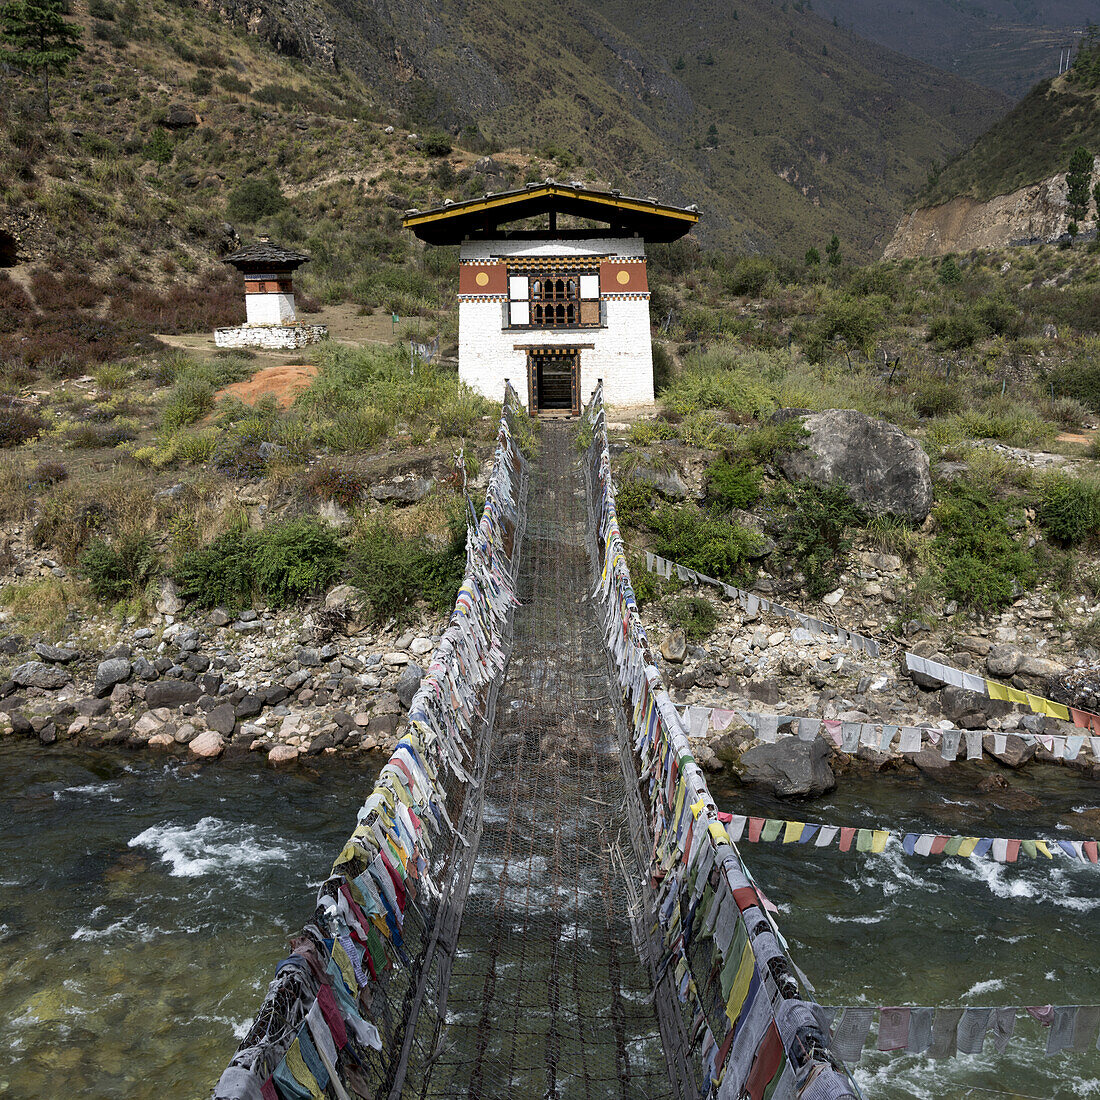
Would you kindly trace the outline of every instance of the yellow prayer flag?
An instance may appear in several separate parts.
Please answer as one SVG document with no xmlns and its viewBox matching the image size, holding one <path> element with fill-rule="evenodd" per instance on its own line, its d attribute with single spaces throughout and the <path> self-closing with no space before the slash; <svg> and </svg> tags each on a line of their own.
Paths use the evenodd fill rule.
<svg viewBox="0 0 1100 1100">
<path fill-rule="evenodd" d="M 800 840 L 803 831 L 805 827 L 805 823 L 794 821 L 786 821 L 782 843 L 787 844 Z"/>
<path fill-rule="evenodd" d="M 1009 700 L 1020 705 L 1028 705 L 1029 700 L 1028 693 L 1010 686 L 1007 690 Z"/>
<path fill-rule="evenodd" d="M 299 1040 L 296 1036 L 285 1056 L 286 1066 L 297 1083 L 308 1091 L 312 1100 L 326 1100 L 317 1080 L 306 1064 L 301 1053 Z"/>
<path fill-rule="evenodd" d="M 889 831 L 883 830 L 874 830 L 872 836 L 872 841 L 871 852 L 874 854 L 880 854 L 884 851 L 889 835 Z"/>
<path fill-rule="evenodd" d="M 708 828 L 710 835 L 716 844 L 731 844 L 730 838 L 723 824 L 719 822 L 715 822 L 710 824 Z"/>
<path fill-rule="evenodd" d="M 958 854 L 961 857 L 969 857 L 973 852 L 980 838 L 974 837 L 964 837 L 959 847 Z"/>
<path fill-rule="evenodd" d="M 750 987 L 754 971 L 755 959 L 751 944 L 746 942 L 738 969 L 734 979 L 726 1006 L 726 1014 L 732 1026 L 739 1017 Z"/>
<path fill-rule="evenodd" d="M 702 809 L 705 805 L 705 800 L 701 798 L 698 802 L 691 804 L 691 811 L 694 818 L 698 818 Z"/>
<path fill-rule="evenodd" d="M 1004 701 L 1010 701 L 1009 688 L 1006 686 L 991 680 L 986 679 L 985 682 L 989 698 Z"/>
<path fill-rule="evenodd" d="M 1047 858 L 1052 860 L 1052 854 L 1049 850 L 1045 841 L 1041 840 L 1036 840 L 1035 844 L 1037 851 Z"/>
</svg>

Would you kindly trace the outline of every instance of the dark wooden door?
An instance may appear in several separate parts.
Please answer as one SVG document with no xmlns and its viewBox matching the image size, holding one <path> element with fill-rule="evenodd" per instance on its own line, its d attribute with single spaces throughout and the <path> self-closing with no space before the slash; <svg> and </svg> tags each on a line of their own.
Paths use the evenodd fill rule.
<svg viewBox="0 0 1100 1100">
<path fill-rule="evenodd" d="M 548 349 L 531 352 L 529 359 L 529 384 L 530 408 L 533 413 L 559 413 L 579 415 L 579 354 L 576 349 Z"/>
</svg>

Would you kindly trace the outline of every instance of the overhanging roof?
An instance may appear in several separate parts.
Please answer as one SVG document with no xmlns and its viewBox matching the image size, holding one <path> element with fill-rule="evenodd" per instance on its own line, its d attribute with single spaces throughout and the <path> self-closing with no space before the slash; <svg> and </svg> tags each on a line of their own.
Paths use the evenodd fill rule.
<svg viewBox="0 0 1100 1100">
<path fill-rule="evenodd" d="M 494 237 L 502 225 L 538 216 L 559 214 L 608 223 L 614 235 L 638 235 L 651 242 L 670 242 L 686 234 L 699 221 L 699 211 L 694 206 L 683 208 L 661 204 L 653 199 L 630 198 L 613 191 L 602 191 L 549 182 L 521 189 L 445 205 L 427 211 L 409 210 L 403 220 L 403 226 L 427 243 L 440 245 L 457 244 L 469 237 Z M 551 237 L 559 235 L 553 226 L 545 235 Z"/>
</svg>

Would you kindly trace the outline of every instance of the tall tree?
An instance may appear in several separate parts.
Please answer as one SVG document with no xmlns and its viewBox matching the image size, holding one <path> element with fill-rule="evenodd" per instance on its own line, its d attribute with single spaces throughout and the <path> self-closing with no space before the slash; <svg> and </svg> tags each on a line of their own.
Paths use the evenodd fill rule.
<svg viewBox="0 0 1100 1100">
<path fill-rule="evenodd" d="M 49 76 L 51 72 L 62 74 L 71 61 L 85 49 L 79 40 L 81 33 L 79 26 L 65 20 L 65 0 L 9 0 L 0 6 L 0 39 L 6 47 L 0 54 L 0 59 L 32 75 L 41 74 L 46 115 L 50 116 Z"/>
<path fill-rule="evenodd" d="M 1067 174 L 1067 206 L 1072 219 L 1076 221 L 1084 221 L 1088 213 L 1090 198 L 1093 163 L 1093 155 L 1083 146 L 1078 146 L 1071 157 Z"/>
</svg>

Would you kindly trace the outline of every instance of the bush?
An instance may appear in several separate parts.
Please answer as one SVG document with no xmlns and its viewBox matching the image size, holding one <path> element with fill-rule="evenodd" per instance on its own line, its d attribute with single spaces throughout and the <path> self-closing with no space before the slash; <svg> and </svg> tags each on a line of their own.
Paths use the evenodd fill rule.
<svg viewBox="0 0 1100 1100">
<path fill-rule="evenodd" d="M 785 552 L 797 562 L 805 577 L 805 588 L 812 597 L 820 597 L 833 588 L 837 577 L 844 567 L 851 544 L 848 530 L 864 523 L 865 517 L 852 500 L 845 485 L 837 480 L 823 487 L 806 480 L 787 486 L 782 486 L 773 492 L 770 502 L 777 508 L 770 521 L 771 532 Z"/>
<path fill-rule="evenodd" d="M 777 407 L 775 390 L 767 377 L 767 373 L 776 374 L 783 368 L 781 363 L 772 361 L 761 353 L 746 353 L 742 348 L 723 345 L 713 348 L 684 367 L 679 375 L 667 388 L 662 397 L 663 408 L 674 414 L 687 415 L 706 409 L 724 409 L 744 416 L 759 417 L 769 413 Z"/>
<path fill-rule="evenodd" d="M 1082 478 L 1059 473 L 1048 476 L 1041 485 L 1038 516 L 1041 527 L 1053 541 L 1064 547 L 1077 546 L 1100 528 L 1100 483 Z"/>
<path fill-rule="evenodd" d="M 750 508 L 761 496 L 761 472 L 744 460 L 732 465 L 723 459 L 711 463 L 706 472 L 705 490 L 707 502 L 722 511 Z"/>
<path fill-rule="evenodd" d="M 354 552 L 351 565 L 354 583 L 368 595 L 369 612 L 374 622 L 407 619 L 417 601 L 422 600 L 437 612 L 444 613 L 453 607 L 461 583 L 465 565 L 465 524 L 461 513 L 457 509 L 449 518 L 450 539 L 443 548 L 432 548 L 422 534 L 409 535 L 398 530 L 390 513 L 384 512 L 369 518 L 357 533 L 356 545 L 362 548 Z"/>
<path fill-rule="evenodd" d="M 669 440 L 677 438 L 677 432 L 674 426 L 665 420 L 640 420 L 632 424 L 629 433 L 630 442 L 637 446 L 645 447 L 658 440 Z"/>
<path fill-rule="evenodd" d="M 759 425 L 739 431 L 735 437 L 727 455 L 728 460 L 735 463 L 742 460 L 759 465 L 774 463 L 785 453 L 806 447 L 804 441 L 809 435 L 800 418 L 792 418 L 786 420 Z"/>
<path fill-rule="evenodd" d="M 1079 351 L 1071 360 L 1051 369 L 1047 377 L 1057 396 L 1073 397 L 1094 412 L 1100 412 L 1100 340 L 1091 340 L 1083 343 Z"/>
<path fill-rule="evenodd" d="M 939 530 L 933 543 L 938 563 L 940 587 L 947 598 L 979 611 L 997 611 L 1011 603 L 1037 580 L 1038 569 L 1034 555 L 1011 537 L 1010 524 L 1022 526 L 1018 505 L 991 499 L 988 494 L 962 482 L 952 486 L 949 497 L 937 506 L 934 513 Z"/>
<path fill-rule="evenodd" d="M 885 299 L 877 295 L 848 297 L 827 301 L 805 333 L 804 339 L 807 355 L 815 361 L 821 359 L 830 345 L 838 341 L 848 348 L 857 349 L 866 355 L 870 354 L 875 334 L 883 323 L 884 305 Z"/>
<path fill-rule="evenodd" d="M 230 193 L 227 204 L 227 214 L 230 219 L 253 223 L 263 218 L 276 214 L 287 205 L 277 179 L 270 177 L 245 180 Z"/>
<path fill-rule="evenodd" d="M 264 530 L 256 540 L 254 559 L 257 584 L 264 597 L 276 607 L 285 606 L 295 600 L 316 593 L 329 585 L 339 572 L 344 560 L 345 552 L 335 532 L 328 525 L 308 517 L 284 521 Z"/>
<path fill-rule="evenodd" d="M 115 601 L 140 594 L 159 570 L 159 561 L 151 539 L 145 535 L 121 536 L 116 543 L 112 544 L 102 539 L 93 539 L 79 558 L 80 569 L 88 581 L 92 594 L 101 600 Z"/>
<path fill-rule="evenodd" d="M 939 350 L 963 350 L 988 334 L 988 329 L 971 309 L 956 309 L 947 314 L 937 317 L 930 323 L 928 338 Z"/>
<path fill-rule="evenodd" d="M 751 563 L 761 553 L 762 543 L 759 535 L 743 526 L 703 514 L 694 506 L 684 505 L 676 509 L 665 502 L 653 516 L 649 524 L 656 535 L 655 550 L 660 556 L 713 577 L 733 582 L 747 583 L 755 570 Z"/>
<path fill-rule="evenodd" d="M 0 448 L 9 448 L 17 446 L 36 438 L 45 427 L 45 423 L 37 413 L 10 405 L 6 407 L 0 406 Z"/>
<path fill-rule="evenodd" d="M 350 509 L 362 500 L 366 489 L 366 480 L 361 474 L 354 470 L 322 465 L 311 471 L 307 481 L 307 488 L 310 493 L 326 501 L 333 501 L 345 509 Z"/>
<path fill-rule="evenodd" d="M 256 592 L 274 606 L 279 607 L 323 589 L 337 576 L 344 560 L 344 549 L 332 529 L 312 517 L 282 521 L 260 532 L 241 530 L 224 534 L 205 546 L 187 550 L 179 557 L 173 573 L 182 597 L 202 607 L 223 606 L 238 608 L 250 602 Z"/>
<path fill-rule="evenodd" d="M 173 430 L 195 423 L 214 408 L 214 389 L 210 382 L 202 378 L 188 374 L 178 380 L 164 400 L 161 411 L 161 424 L 167 430 Z"/>
<path fill-rule="evenodd" d="M 962 406 L 961 386 L 942 380 L 934 379 L 922 379 L 915 390 L 912 398 L 915 411 L 920 417 L 933 417 L 944 416 L 957 412 Z"/>
<path fill-rule="evenodd" d="M 654 487 L 640 479 L 628 478 L 616 485 L 616 512 L 620 525 L 644 529 L 648 528 L 656 497 Z"/>
<path fill-rule="evenodd" d="M 705 638 L 717 627 L 718 615 L 712 603 L 703 597 L 695 596 L 685 596 L 675 600 L 669 605 L 668 616 L 671 623 L 682 630 L 689 640 L 697 641 Z"/>
<path fill-rule="evenodd" d="M 42 461 L 32 471 L 29 477 L 29 486 L 48 486 L 60 483 L 68 478 L 68 471 L 62 463 L 49 461 Z"/>
</svg>

